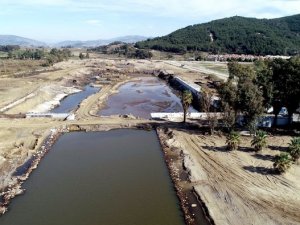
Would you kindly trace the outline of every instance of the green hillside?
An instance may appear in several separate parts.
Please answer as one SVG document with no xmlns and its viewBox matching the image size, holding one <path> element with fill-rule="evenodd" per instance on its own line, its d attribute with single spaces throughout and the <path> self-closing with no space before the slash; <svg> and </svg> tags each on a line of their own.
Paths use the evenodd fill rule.
<svg viewBox="0 0 300 225">
<path fill-rule="evenodd" d="M 164 51 L 175 52 L 183 52 L 195 50 L 216 53 L 235 53 L 239 54 L 272 55 L 294 55 L 300 52 L 300 14 L 297 15 L 274 19 L 260 19 L 240 17 L 238 16 L 217 20 L 211 22 L 187 27 L 176 31 L 166 36 L 150 39 L 149 40 L 136 43 L 136 47 L 141 48 L 147 48 Z"/>
</svg>

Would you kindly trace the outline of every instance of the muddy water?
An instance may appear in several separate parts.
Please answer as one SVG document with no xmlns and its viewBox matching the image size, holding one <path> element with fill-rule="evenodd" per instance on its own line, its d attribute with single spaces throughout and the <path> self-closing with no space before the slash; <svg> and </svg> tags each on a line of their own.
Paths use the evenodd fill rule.
<svg viewBox="0 0 300 225">
<path fill-rule="evenodd" d="M 96 88 L 88 85 L 86 86 L 85 87 L 83 91 L 82 91 L 68 96 L 62 100 L 60 105 L 52 110 L 51 109 L 51 113 L 68 113 L 77 108 L 80 103 L 89 96 L 98 92 L 100 88 Z"/>
<path fill-rule="evenodd" d="M 107 106 L 99 112 L 100 115 L 105 116 L 115 115 L 122 114 L 130 114 L 144 118 L 150 118 L 150 112 L 182 112 L 182 108 L 180 100 L 174 93 L 172 89 L 163 81 L 157 78 L 153 77 L 145 77 L 140 79 L 142 80 L 127 83 L 121 86 L 118 93 L 109 97 L 107 102 Z"/>
<path fill-rule="evenodd" d="M 0 218 L 0 225 L 183 225 L 184 223 L 178 200 L 176 196 L 167 170 L 156 134 L 152 132 L 129 130 L 116 130 L 107 132 L 85 133 L 72 133 L 62 136 L 29 179 L 24 185 L 27 190 L 25 194 L 13 200 L 9 212 Z"/>
</svg>

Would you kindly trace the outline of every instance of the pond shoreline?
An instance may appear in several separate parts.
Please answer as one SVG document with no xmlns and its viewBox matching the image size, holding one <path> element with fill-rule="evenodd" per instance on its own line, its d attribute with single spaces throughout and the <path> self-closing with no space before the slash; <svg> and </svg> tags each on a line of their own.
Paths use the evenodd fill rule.
<svg viewBox="0 0 300 225">
<path fill-rule="evenodd" d="M 161 146 L 161 148 L 164 154 L 164 158 L 170 174 L 175 189 L 178 197 L 180 201 L 180 205 L 185 217 L 185 221 L 187 225 L 196 225 L 200 223 L 204 225 L 213 225 L 214 223 L 213 219 L 211 218 L 209 214 L 206 206 L 199 196 L 189 184 L 190 182 L 189 178 L 188 173 L 184 167 L 184 160 L 182 154 L 179 150 L 169 146 L 168 140 L 172 138 L 172 132 L 169 132 L 167 127 L 160 126 L 156 130 Z"/>
<path fill-rule="evenodd" d="M 8 210 L 10 202 L 17 196 L 25 193 L 25 189 L 21 188 L 25 181 L 30 178 L 31 173 L 36 169 L 37 169 L 39 164 L 42 160 L 52 148 L 61 135 L 71 132 L 93 132 L 106 131 L 118 129 L 128 129 L 147 130 L 147 131 L 155 129 L 150 123 L 148 124 L 138 124 L 127 126 L 110 126 L 112 127 L 104 126 L 85 126 L 71 125 L 64 129 L 55 129 L 51 130 L 51 134 L 46 138 L 40 148 L 34 156 L 34 160 L 32 160 L 31 164 L 25 172 L 21 176 L 17 176 L 18 181 L 15 185 L 7 187 L 7 190 L 1 193 L 0 210 L 1 215 L 5 214 Z M 172 157 L 169 152 L 170 150 L 165 144 L 165 138 L 159 129 L 156 129 L 157 138 L 160 143 L 163 154 L 164 160 L 168 168 L 168 172 L 174 186 L 174 189 L 179 200 L 181 210 L 184 216 L 184 219 L 187 225 L 192 225 L 197 224 L 190 209 L 191 202 L 190 204 L 186 191 L 181 188 L 179 184 L 180 180 L 180 171 L 172 163 Z"/>
<path fill-rule="evenodd" d="M 44 141 L 42 145 L 39 149 L 29 160 L 33 159 L 32 160 L 26 171 L 25 171 L 19 176 L 15 176 L 17 177 L 17 181 L 14 185 L 10 186 L 8 186 L 4 192 L 0 193 L 1 198 L 0 205 L 0 216 L 6 213 L 8 210 L 9 205 L 12 200 L 13 199 L 17 196 L 22 194 L 26 191 L 22 187 L 23 183 L 28 179 L 33 171 L 38 168 L 38 166 L 41 161 L 51 149 L 53 145 L 63 133 L 63 131 L 58 129 L 52 129 L 50 134 Z M 15 174 L 18 171 L 14 171 Z M 27 162 L 26 160 L 25 165 Z"/>
</svg>

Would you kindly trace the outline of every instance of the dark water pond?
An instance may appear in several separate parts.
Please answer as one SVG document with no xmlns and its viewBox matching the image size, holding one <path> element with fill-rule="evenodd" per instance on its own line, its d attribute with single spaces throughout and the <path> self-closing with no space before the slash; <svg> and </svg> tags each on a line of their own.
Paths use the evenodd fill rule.
<svg viewBox="0 0 300 225">
<path fill-rule="evenodd" d="M 163 81 L 155 77 L 144 77 L 137 81 L 129 82 L 121 86 L 118 93 L 109 97 L 107 102 L 107 106 L 99 112 L 100 115 L 105 116 L 124 114 L 130 114 L 144 118 L 150 118 L 150 112 L 182 112 L 181 100 L 177 97 L 172 89 Z"/>
<path fill-rule="evenodd" d="M 152 132 L 129 130 L 116 130 L 107 132 L 83 133 L 72 133 L 63 135 L 53 147 L 49 154 L 44 158 L 38 168 L 31 176 L 24 186 L 27 190 L 24 195 L 18 197 L 12 201 L 9 212 L 0 218 L 0 225 L 183 225 L 184 223 L 178 200 L 174 191 L 156 134 Z"/>
<path fill-rule="evenodd" d="M 101 89 L 87 85 L 84 89 L 83 91 L 73 94 L 72 94 L 68 96 L 62 100 L 60 105 L 52 110 L 51 109 L 51 113 L 68 113 L 77 108 L 80 103 L 85 99 L 91 95 L 96 93 Z"/>
</svg>

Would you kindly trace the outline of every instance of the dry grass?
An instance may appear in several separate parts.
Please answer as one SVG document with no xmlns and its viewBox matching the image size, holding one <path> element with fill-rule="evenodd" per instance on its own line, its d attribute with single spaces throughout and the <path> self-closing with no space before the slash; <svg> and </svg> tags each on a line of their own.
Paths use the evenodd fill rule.
<svg viewBox="0 0 300 225">
<path fill-rule="evenodd" d="M 20 73 L 29 73 L 37 69 L 39 69 L 43 68 L 42 65 L 45 62 L 42 60 L 1 60 L 0 63 L 0 77 L 12 75 Z"/>
</svg>

